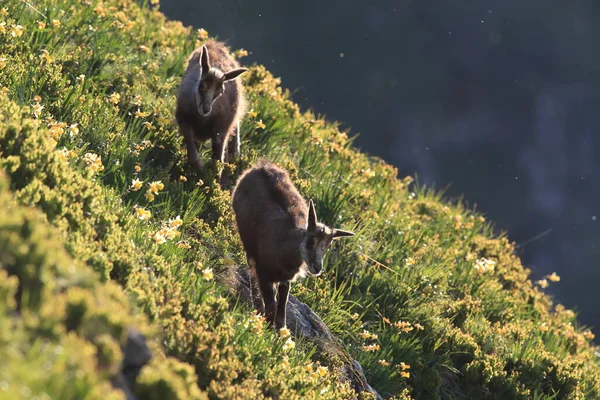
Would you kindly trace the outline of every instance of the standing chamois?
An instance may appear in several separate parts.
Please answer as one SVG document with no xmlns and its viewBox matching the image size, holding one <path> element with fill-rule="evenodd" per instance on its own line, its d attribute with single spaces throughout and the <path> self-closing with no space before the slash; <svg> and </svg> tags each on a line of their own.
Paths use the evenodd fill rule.
<svg viewBox="0 0 600 400">
<path fill-rule="evenodd" d="M 195 50 L 188 59 L 188 63 L 177 94 L 176 118 L 180 133 L 184 138 L 186 144 L 188 162 L 194 166 L 197 170 L 201 170 L 203 164 L 199 156 L 195 141 L 203 142 L 210 139 L 212 143 L 212 159 L 224 162 L 225 158 L 225 151 L 227 147 L 230 156 L 238 156 L 240 152 L 240 134 L 239 129 L 240 121 L 245 112 L 245 102 L 242 83 L 235 78 L 248 70 L 241 67 L 238 62 L 232 58 L 226 46 L 222 43 L 211 40 L 200 48 Z"/>
<path fill-rule="evenodd" d="M 266 161 L 260 161 L 255 167 L 247 170 L 241 175 L 233 192 L 232 201 L 239 233 L 245 250 L 251 278 L 250 284 L 255 307 L 264 312 L 268 321 L 278 329 L 286 326 L 286 307 L 291 282 L 309 273 L 316 276 L 320 275 L 323 267 L 323 258 L 333 239 L 355 235 L 352 232 L 330 228 L 318 222 L 314 205 L 311 199 L 308 206 L 292 182 L 286 171 Z M 256 282 L 262 294 L 262 300 L 257 290 Z M 277 305 L 275 300 L 277 290 Z"/>
</svg>

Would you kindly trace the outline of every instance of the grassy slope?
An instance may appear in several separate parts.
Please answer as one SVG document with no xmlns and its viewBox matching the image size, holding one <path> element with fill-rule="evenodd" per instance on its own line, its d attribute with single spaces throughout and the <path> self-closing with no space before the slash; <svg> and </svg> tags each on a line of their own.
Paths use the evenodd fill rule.
<svg viewBox="0 0 600 400">
<path fill-rule="evenodd" d="M 15 221 L 0 226 L 1 274 L 16 274 L 21 283 L 17 296 L 22 317 L 0 336 L 0 355 L 9 353 L 13 368 L 0 370 L 8 386 L 0 384 L 0 391 L 26 386 L 40 397 L 43 391 L 56 398 L 108 397 L 108 380 L 120 356 L 123 327 L 133 324 L 149 334 L 157 356 L 143 371 L 137 391 L 148 398 L 258 398 L 278 395 L 282 398 L 346 398 L 351 395 L 335 377 L 336 360 L 320 359 L 329 370 L 317 369 L 314 347 L 299 338 L 293 350 L 216 281 L 227 280 L 230 267 L 245 262 L 231 213 L 229 193 L 213 186 L 214 167 L 199 177 L 185 167 L 185 154 L 173 120 L 174 94 L 188 53 L 205 37 L 128 0 L 90 1 L 34 1 L 37 11 L 18 0 L 7 1 L 0 18 L 0 166 L 11 179 L 0 182 L 2 206 Z M 410 188 L 410 178 L 398 180 L 395 168 L 351 149 L 351 141 L 335 125 L 300 111 L 265 68 L 256 65 L 244 78 L 251 109 L 242 126 L 244 158 L 228 167 L 237 174 L 262 155 L 288 168 L 304 194 L 316 200 L 318 215 L 324 222 L 357 231 L 357 238 L 337 243 L 327 257 L 324 276 L 295 285 L 291 291 L 316 310 L 364 368 L 371 384 L 384 396 L 435 398 L 600 398 L 600 375 L 589 333 L 578 328 L 573 313 L 553 304 L 530 280 L 507 238 L 495 236 L 483 218 L 424 189 Z M 41 343 L 59 345 L 78 357 L 83 375 L 68 373 Z M 88 292 L 116 307 L 90 306 L 74 326 L 68 305 Z M 57 385 L 49 374 L 6 373 L 10 371 L 43 371 L 49 360 L 59 375 L 84 380 L 75 393 L 68 384 Z M 12 300 L 17 281 L 2 279 L 0 308 L 11 311 L 18 307 Z M 40 250 L 32 258 L 15 244 L 15 237 Z M 145 195 L 154 180 L 165 185 L 151 202 Z M 74 262 L 86 279 L 65 279 Z M 138 205 L 152 212 L 149 220 L 136 219 Z M 50 304 L 31 302 L 41 287 Z M 46 279 L 32 279 L 31 265 L 38 265 Z M 99 313 L 111 329 L 91 324 Z M 145 183 L 139 191 L 130 186 L 136 177 Z M 0 318 L 2 326 L 9 324 L 5 311 Z M 99 165 L 86 152 L 101 157 Z M 184 223 L 169 223 L 179 215 Z"/>
</svg>

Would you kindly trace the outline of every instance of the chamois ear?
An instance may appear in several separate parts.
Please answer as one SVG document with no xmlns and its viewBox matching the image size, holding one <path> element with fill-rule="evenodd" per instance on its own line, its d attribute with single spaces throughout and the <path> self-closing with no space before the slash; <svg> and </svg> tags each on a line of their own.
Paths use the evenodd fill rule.
<svg viewBox="0 0 600 400">
<path fill-rule="evenodd" d="M 355 235 L 353 232 L 339 229 L 335 229 L 333 233 L 333 239 L 337 239 L 343 237 L 350 237 Z"/>
<path fill-rule="evenodd" d="M 309 207 L 308 224 L 308 230 L 314 230 L 316 229 L 317 219 L 315 207 L 313 202 L 310 198 L 308 209 Z"/>
<path fill-rule="evenodd" d="M 201 72 L 202 76 L 209 72 L 210 67 L 210 63 L 208 51 L 205 45 L 202 46 L 202 51 L 200 59 Z"/>
<path fill-rule="evenodd" d="M 232 80 L 248 70 L 247 68 L 237 68 L 239 69 L 235 69 L 224 74 L 224 76 L 223 80 L 226 81 Z"/>
</svg>

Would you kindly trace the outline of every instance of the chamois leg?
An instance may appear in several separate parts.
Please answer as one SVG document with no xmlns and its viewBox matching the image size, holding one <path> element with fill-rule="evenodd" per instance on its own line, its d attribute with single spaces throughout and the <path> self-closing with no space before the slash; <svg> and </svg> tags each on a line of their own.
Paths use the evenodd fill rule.
<svg viewBox="0 0 600 400">
<path fill-rule="evenodd" d="M 272 325 L 274 320 L 274 317 L 276 310 L 275 296 L 274 283 L 259 278 L 259 285 L 262 296 L 264 301 L 265 309 L 265 316 L 268 323 Z"/>
<path fill-rule="evenodd" d="M 276 329 L 280 329 L 286 326 L 286 309 L 290 288 L 290 282 L 281 282 L 278 287 L 277 304 L 277 310 L 275 318 L 275 325 Z"/>
<path fill-rule="evenodd" d="M 263 300 L 261 296 L 260 291 L 258 284 L 259 281 L 255 271 L 255 260 L 249 257 L 248 256 L 247 261 L 249 268 L 249 281 L 253 305 L 259 312 L 264 314 L 265 309 Z"/>
<path fill-rule="evenodd" d="M 202 162 L 199 156 L 194 137 L 194 133 L 193 128 L 189 125 L 185 123 L 180 123 L 179 127 L 180 133 L 184 138 L 185 143 L 187 148 L 187 155 L 188 163 L 191 164 L 198 172 L 202 167 Z"/>
<path fill-rule="evenodd" d="M 228 160 L 231 160 L 236 157 L 239 157 L 241 153 L 240 148 L 240 143 L 241 139 L 240 136 L 240 132 L 239 121 L 235 126 L 230 136 L 227 148 L 228 152 Z"/>
</svg>

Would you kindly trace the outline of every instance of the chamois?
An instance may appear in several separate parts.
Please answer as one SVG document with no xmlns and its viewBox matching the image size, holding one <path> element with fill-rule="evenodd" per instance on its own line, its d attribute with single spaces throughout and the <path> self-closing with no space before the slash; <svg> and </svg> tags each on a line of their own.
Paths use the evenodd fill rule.
<svg viewBox="0 0 600 400">
<path fill-rule="evenodd" d="M 308 206 L 294 185 L 286 171 L 271 163 L 261 159 L 255 166 L 244 171 L 238 180 L 232 195 L 232 203 L 240 236 L 246 255 L 251 277 L 250 286 L 255 307 L 265 314 L 267 321 L 278 329 L 286 326 L 286 308 L 291 282 L 308 274 L 316 276 L 322 274 L 323 258 L 333 239 L 355 235 L 352 232 L 331 228 L 317 221 L 314 203 L 310 200 Z M 255 283 L 263 294 L 261 299 Z M 275 300 L 277 290 L 277 305 Z"/>
<path fill-rule="evenodd" d="M 176 117 L 180 133 L 184 138 L 186 144 L 188 162 L 200 171 L 203 164 L 199 156 L 195 141 L 203 142 L 210 139 L 212 143 L 212 159 L 224 162 L 226 147 L 230 156 L 238 156 L 240 152 L 240 121 L 245 112 L 245 102 L 242 83 L 236 78 L 248 69 L 241 68 L 238 62 L 232 58 L 227 47 L 222 43 L 211 40 L 200 48 L 194 50 L 188 59 L 187 66 L 180 85 L 177 96 Z"/>
</svg>

